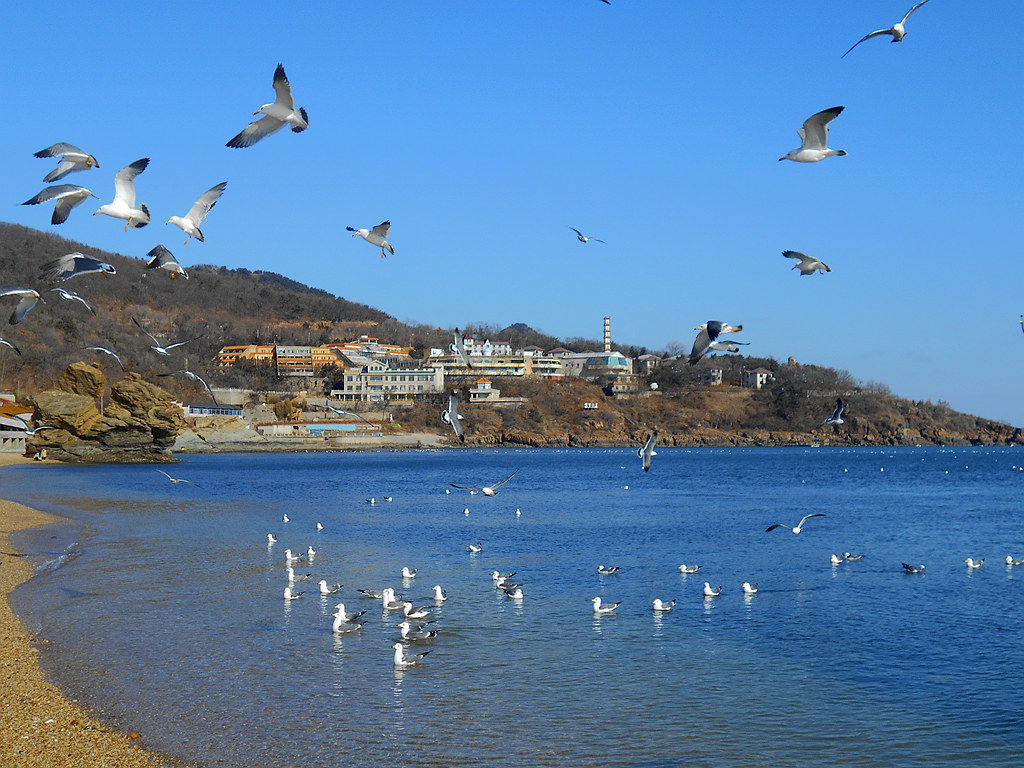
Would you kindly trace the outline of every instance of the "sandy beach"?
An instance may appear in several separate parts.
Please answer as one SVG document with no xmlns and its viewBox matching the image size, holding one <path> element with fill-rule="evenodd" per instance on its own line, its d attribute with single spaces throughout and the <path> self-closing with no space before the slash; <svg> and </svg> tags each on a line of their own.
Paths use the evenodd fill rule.
<svg viewBox="0 0 1024 768">
<path fill-rule="evenodd" d="M 8 596 L 18 586 L 32 576 L 32 565 L 12 549 L 10 539 L 12 532 L 54 522 L 53 516 L 0 499 L 0 592 L 4 596 L 0 608 L 0 662 L 4 669 L 0 682 L 0 764 L 12 768 L 128 768 L 179 765 L 167 758 L 146 751 L 138 745 L 143 739 L 137 734 L 127 734 L 110 728 L 64 697 L 59 689 L 44 677 L 29 633 L 10 607 Z M 0 466 L 32 461 L 18 454 L 0 454 Z"/>
</svg>

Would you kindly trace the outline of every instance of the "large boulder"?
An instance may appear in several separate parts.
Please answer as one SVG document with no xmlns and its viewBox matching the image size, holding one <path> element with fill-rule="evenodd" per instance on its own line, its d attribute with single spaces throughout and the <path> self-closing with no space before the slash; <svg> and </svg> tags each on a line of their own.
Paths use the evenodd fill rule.
<svg viewBox="0 0 1024 768">
<path fill-rule="evenodd" d="M 31 453 L 46 447 L 49 458 L 68 461 L 89 462 L 156 462 L 171 461 L 170 450 L 179 432 L 186 427 L 182 411 L 166 391 L 133 373 L 128 374 L 112 388 L 106 408 L 100 413 L 95 400 L 105 392 L 105 378 L 98 366 L 74 363 L 65 370 L 53 387 L 36 397 L 35 424 L 55 427 L 38 432 L 27 441 L 27 450 Z"/>
</svg>

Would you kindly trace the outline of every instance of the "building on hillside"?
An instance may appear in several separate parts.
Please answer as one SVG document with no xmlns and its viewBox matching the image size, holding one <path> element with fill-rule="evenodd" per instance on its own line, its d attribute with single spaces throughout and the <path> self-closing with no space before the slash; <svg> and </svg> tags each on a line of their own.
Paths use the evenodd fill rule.
<svg viewBox="0 0 1024 768">
<path fill-rule="evenodd" d="M 13 402 L 13 395 L 10 401 L 5 399 L 0 402 L 0 452 L 24 453 L 26 449 L 26 441 L 25 422 L 31 422 L 33 408 Z"/>
<path fill-rule="evenodd" d="M 379 400 L 387 394 L 392 398 L 407 399 L 431 393 L 443 392 L 444 386 L 445 366 L 434 362 L 425 367 L 390 367 L 381 361 L 374 360 L 363 366 L 345 368 L 343 375 L 343 387 L 332 389 L 329 395 L 333 398 L 352 401 Z"/>
<path fill-rule="evenodd" d="M 775 378 L 771 371 L 764 368 L 755 368 L 757 369 L 743 371 L 743 380 L 744 386 L 756 389 L 760 389 Z"/>
<path fill-rule="evenodd" d="M 516 350 L 515 353 L 517 355 L 535 357 L 540 357 L 544 355 L 544 350 L 540 346 L 530 345 Z"/>
<path fill-rule="evenodd" d="M 355 354 L 375 359 L 391 359 L 398 360 L 409 359 L 411 348 L 381 342 L 379 338 L 366 335 L 362 335 L 351 341 L 332 343 L 326 346 L 346 354 Z"/>
<path fill-rule="evenodd" d="M 499 389 L 493 387 L 491 381 L 484 376 L 475 382 L 473 387 L 468 389 L 470 404 L 485 404 L 499 406 L 519 406 L 529 402 L 527 397 L 501 397 Z"/>
<path fill-rule="evenodd" d="M 278 376 L 312 376 L 315 371 L 312 358 L 312 347 L 308 346 L 280 345 L 275 345 L 274 361 Z"/>
<path fill-rule="evenodd" d="M 593 352 L 571 353 L 560 358 L 567 376 L 592 380 L 597 380 L 603 377 L 632 373 L 632 360 L 617 352 L 613 351 L 609 353 Z"/>
<path fill-rule="evenodd" d="M 646 374 L 650 373 L 655 368 L 663 362 L 663 358 L 659 356 L 651 354 L 640 355 L 636 360 L 636 364 L 639 372 Z"/>
<path fill-rule="evenodd" d="M 485 340 L 480 340 L 469 334 L 463 334 L 463 344 L 469 357 L 475 357 L 509 356 L 513 354 L 511 342 L 491 342 L 489 339 Z"/>
<path fill-rule="evenodd" d="M 478 357 L 471 360 L 472 368 L 467 367 L 458 356 L 448 356 L 434 359 L 444 365 L 447 376 L 503 376 L 520 377 L 561 378 L 564 376 L 562 362 L 554 358 L 523 355 L 498 355 L 486 357 Z"/>
<path fill-rule="evenodd" d="M 240 361 L 246 361 L 258 364 L 272 365 L 274 358 L 274 345 L 254 345 L 233 345 L 222 347 L 214 362 L 219 367 L 231 366 Z"/>
<path fill-rule="evenodd" d="M 722 385 L 723 381 L 723 369 L 703 369 L 698 372 L 698 376 L 699 380 L 704 382 L 711 386 L 715 386 Z"/>
<path fill-rule="evenodd" d="M 629 395 L 639 393 L 640 389 L 639 375 L 630 373 L 618 373 L 612 375 L 610 380 L 606 388 L 609 393 L 614 396 L 619 395 Z"/>
<path fill-rule="evenodd" d="M 572 350 L 562 347 L 557 347 L 546 352 L 546 356 L 550 357 L 561 358 L 565 356 L 575 354 Z"/>
<path fill-rule="evenodd" d="M 243 408 L 239 405 L 235 405 L 208 403 L 188 403 L 176 401 L 181 408 L 186 418 L 193 418 L 203 416 L 230 416 L 241 418 L 243 413 Z"/>
</svg>

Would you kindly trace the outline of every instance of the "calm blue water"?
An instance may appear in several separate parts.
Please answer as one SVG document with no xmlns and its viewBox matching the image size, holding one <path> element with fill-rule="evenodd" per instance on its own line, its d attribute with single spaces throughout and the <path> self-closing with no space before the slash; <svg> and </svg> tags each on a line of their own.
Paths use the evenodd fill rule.
<svg viewBox="0 0 1024 768">
<path fill-rule="evenodd" d="M 204 766 L 803 766 L 815 764 L 1017 766 L 1024 746 L 1024 567 L 1006 568 L 1005 555 L 1024 557 L 1021 517 L 1024 453 L 1021 449 L 663 449 L 646 475 L 631 450 L 478 451 L 202 456 L 170 468 L 202 487 L 169 484 L 149 466 L 10 467 L 0 475 L 4 497 L 70 514 L 87 528 L 74 533 L 74 555 L 18 590 L 15 603 L 29 625 L 50 639 L 43 662 L 56 679 L 111 721 L 142 733 L 147 745 Z M 423 605 L 435 583 L 448 591 L 423 665 L 396 673 L 392 661 L 398 618 L 358 595 L 356 588 L 391 586 Z M 320 598 L 311 585 L 302 599 L 285 604 L 284 547 L 303 550 L 312 543 L 318 554 L 299 570 L 345 585 L 339 597 L 370 619 L 360 633 L 335 639 L 329 618 L 338 597 Z M 518 606 L 496 593 L 488 574 L 494 569 L 516 571 L 527 598 Z M 494 499 L 445 489 L 448 483 L 487 484 L 521 469 Z M 48 530 L 25 542 L 40 552 L 62 552 L 69 532 Z M 820 511 L 799 536 L 765 527 Z M 590 599 L 623 602 L 617 615 L 594 619 Z M 850 550 L 866 557 L 832 569 L 828 556 Z M 654 615 L 653 598 L 679 601 L 673 613 Z M 903 574 L 901 560 L 928 565 L 924 577 Z M 703 600 L 703 581 L 724 587 L 721 598 Z M 698 575 L 683 577 L 676 569 L 681 562 L 704 565 Z M 741 582 L 760 582 L 760 594 L 744 599 Z M 968 573 L 964 558 L 988 558 L 982 569 Z M 598 564 L 620 565 L 619 575 L 599 577 Z M 415 581 L 401 580 L 402 565 L 419 569 Z M 485 549 L 472 556 L 466 546 L 479 540 Z M 266 533 L 276 532 L 280 543 L 267 548 Z"/>
</svg>

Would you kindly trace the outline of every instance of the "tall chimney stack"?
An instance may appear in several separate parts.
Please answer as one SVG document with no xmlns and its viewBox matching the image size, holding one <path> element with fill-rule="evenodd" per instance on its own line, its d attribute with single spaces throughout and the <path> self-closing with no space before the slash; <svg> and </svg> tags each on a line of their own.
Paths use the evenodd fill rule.
<svg viewBox="0 0 1024 768">
<path fill-rule="evenodd" d="M 606 354 L 612 351 L 611 345 L 610 322 L 610 317 L 605 316 L 604 319 L 604 351 Z"/>
</svg>

